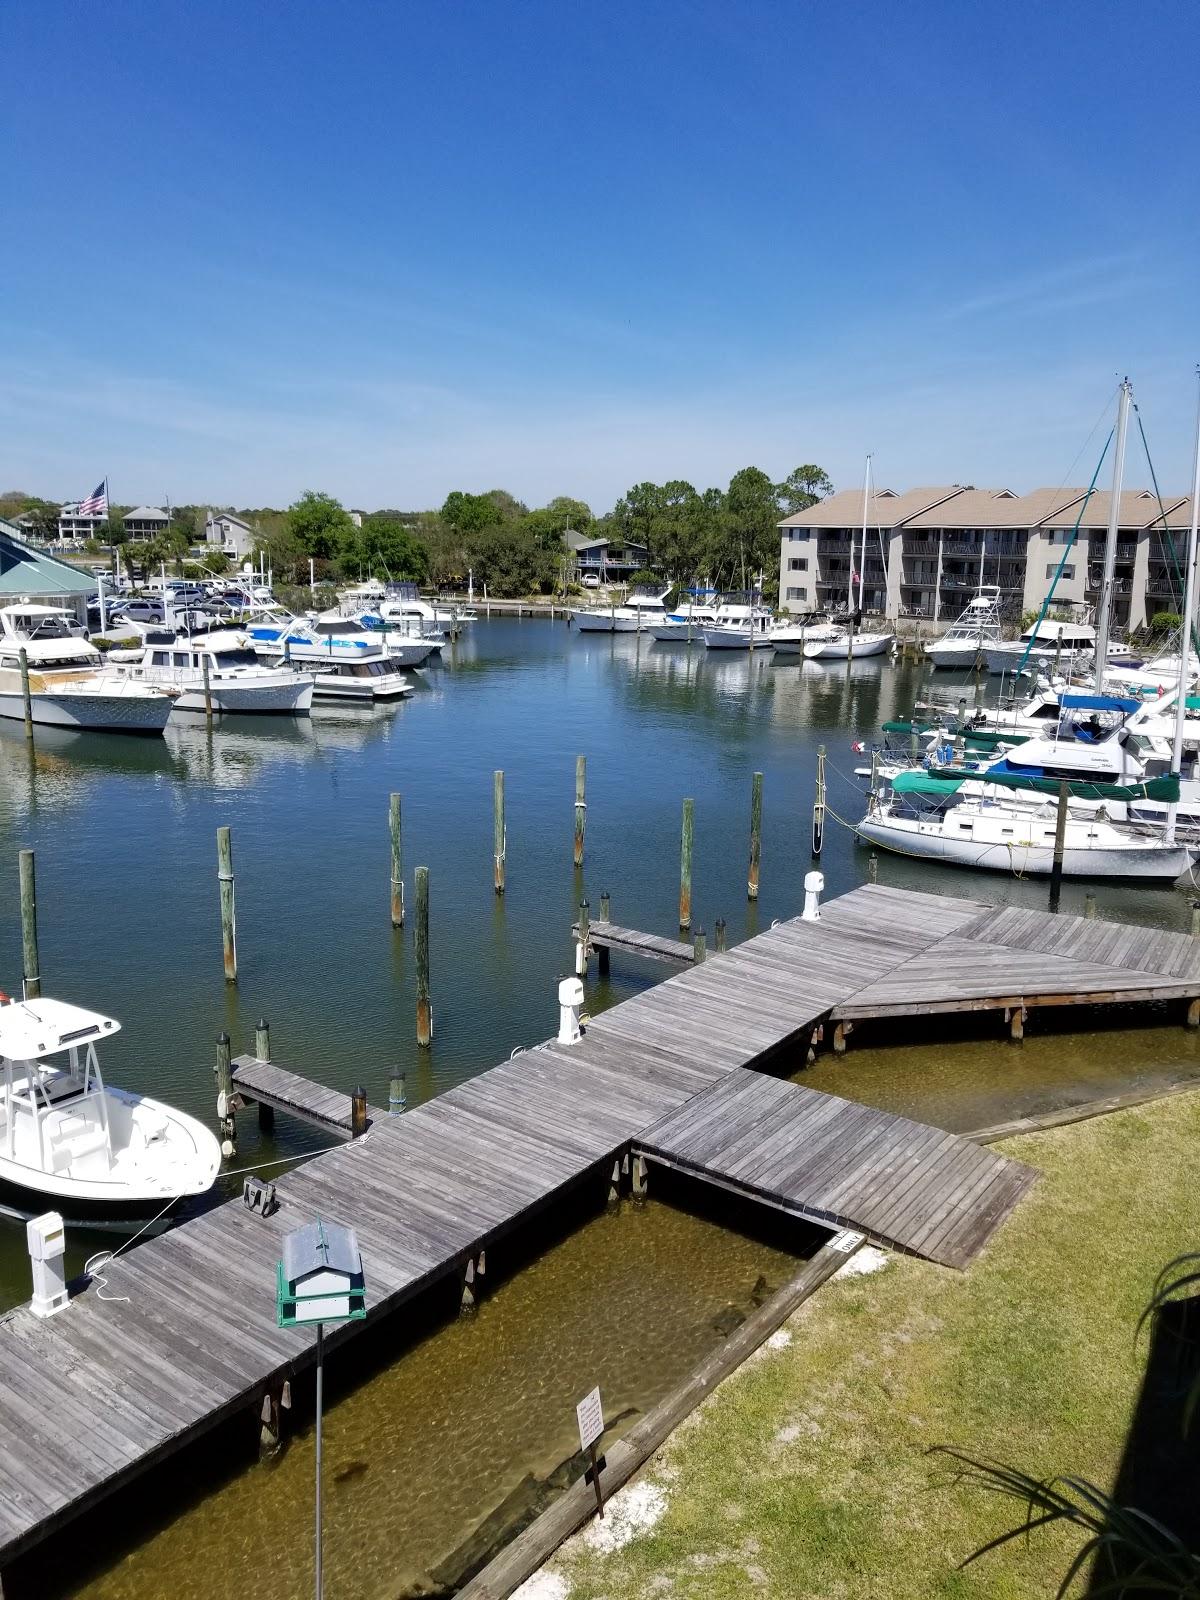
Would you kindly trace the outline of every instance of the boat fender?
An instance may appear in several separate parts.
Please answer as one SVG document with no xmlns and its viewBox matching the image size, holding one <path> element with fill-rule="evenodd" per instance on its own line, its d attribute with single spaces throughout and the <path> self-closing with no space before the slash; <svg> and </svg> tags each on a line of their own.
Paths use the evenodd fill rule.
<svg viewBox="0 0 1200 1600">
<path fill-rule="evenodd" d="M 6 1005 L 12 1003 L 11 997 L 4 991 L 0 991 L 0 1005 Z"/>
</svg>

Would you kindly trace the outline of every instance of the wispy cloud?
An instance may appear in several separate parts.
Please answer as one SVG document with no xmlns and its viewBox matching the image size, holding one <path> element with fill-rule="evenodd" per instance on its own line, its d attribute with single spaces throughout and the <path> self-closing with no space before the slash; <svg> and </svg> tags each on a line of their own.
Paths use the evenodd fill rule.
<svg viewBox="0 0 1200 1600">
<path fill-rule="evenodd" d="M 1057 314 L 1124 297 L 1150 286 L 1154 279 L 1142 252 L 1129 252 L 1097 258 L 1078 260 L 1006 280 L 941 308 L 938 319 L 948 321 L 987 317 L 992 313 L 1014 312 L 1026 315 Z"/>
</svg>

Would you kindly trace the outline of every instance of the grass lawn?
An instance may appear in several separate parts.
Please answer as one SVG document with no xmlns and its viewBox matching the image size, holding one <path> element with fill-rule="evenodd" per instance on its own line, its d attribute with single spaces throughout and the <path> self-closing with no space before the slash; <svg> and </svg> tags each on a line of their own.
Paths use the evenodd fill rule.
<svg viewBox="0 0 1200 1600">
<path fill-rule="evenodd" d="M 1040 1170 L 1043 1176 L 965 1275 L 899 1256 L 873 1275 L 838 1279 L 800 1309 L 787 1327 L 790 1343 L 764 1352 L 716 1391 L 633 1482 L 645 1500 L 661 1485 L 668 1507 L 655 1524 L 609 1554 L 590 1547 L 586 1533 L 572 1540 L 530 1588 L 582 1600 L 639 1596 L 800 1597 L 840 1600 L 988 1597 L 1022 1600 L 1052 1596 L 1079 1540 L 1069 1529 L 1038 1532 L 960 1572 L 960 1560 L 1015 1520 L 1020 1508 L 950 1481 L 946 1464 L 923 1454 L 931 1444 L 953 1443 L 1043 1474 L 1069 1469 L 1109 1488 L 1115 1483 L 1145 1364 L 1146 1340 L 1134 1343 L 1135 1324 L 1160 1268 L 1175 1255 L 1200 1246 L 1200 1099 L 1198 1092 L 999 1146 Z"/>
</svg>

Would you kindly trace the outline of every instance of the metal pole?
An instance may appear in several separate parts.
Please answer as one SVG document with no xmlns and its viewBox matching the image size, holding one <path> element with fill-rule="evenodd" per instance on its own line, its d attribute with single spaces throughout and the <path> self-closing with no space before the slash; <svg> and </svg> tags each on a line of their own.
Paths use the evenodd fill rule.
<svg viewBox="0 0 1200 1600">
<path fill-rule="evenodd" d="M 576 761 L 575 784 L 574 843 L 574 864 L 577 868 L 583 864 L 586 820 L 586 756 L 578 755 Z"/>
<path fill-rule="evenodd" d="M 679 926 L 682 932 L 691 928 L 692 865 L 694 830 L 694 798 L 684 798 L 682 811 L 680 895 L 679 900 Z"/>
<path fill-rule="evenodd" d="M 315 1592 L 316 1600 L 322 1600 L 323 1592 L 322 1549 L 322 1436 L 323 1410 L 323 1323 L 317 1322 L 316 1364 L 316 1415 L 315 1438 Z"/>
<path fill-rule="evenodd" d="M 755 771 L 752 778 L 752 790 L 750 844 L 750 855 L 747 892 L 749 900 L 757 900 L 759 894 L 762 808 L 763 774 Z"/>
<path fill-rule="evenodd" d="M 23 999 L 39 999 L 41 992 L 37 924 L 35 866 L 34 850 L 24 849 L 19 852 L 19 877 L 24 979 L 23 986 Z"/>
<path fill-rule="evenodd" d="M 1127 377 L 1121 382 L 1112 488 L 1102 584 L 1098 610 L 1095 650 L 1096 693 L 1103 694 L 1110 632 L 1116 554 L 1120 521 L 1120 501 L 1123 479 L 1127 426 L 1132 389 Z"/>
<path fill-rule="evenodd" d="M 391 793 L 389 803 L 389 821 L 391 852 L 391 876 L 390 881 L 391 921 L 392 927 L 402 927 L 404 923 L 404 889 L 402 865 L 401 794 Z"/>
</svg>

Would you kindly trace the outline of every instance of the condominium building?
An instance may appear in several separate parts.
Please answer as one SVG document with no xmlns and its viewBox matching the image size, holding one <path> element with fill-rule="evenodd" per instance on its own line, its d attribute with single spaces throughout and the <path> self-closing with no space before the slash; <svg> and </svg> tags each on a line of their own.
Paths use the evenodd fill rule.
<svg viewBox="0 0 1200 1600">
<path fill-rule="evenodd" d="M 1054 603 L 1083 612 L 1099 599 L 1111 499 L 1109 491 L 1087 493 L 1086 488 L 1038 489 L 1027 493 L 954 485 L 897 491 L 879 489 L 867 505 L 865 558 L 862 552 L 863 496 L 848 489 L 782 521 L 781 532 L 780 605 L 795 614 L 846 607 L 852 572 L 856 600 L 861 571 L 864 609 L 892 618 L 917 617 L 948 626 L 981 585 L 996 586 L 1011 619 L 1042 606 L 1058 573 Z M 1135 489 L 1122 492 L 1114 589 L 1114 620 L 1119 627 L 1138 628 L 1156 612 L 1180 610 L 1182 554 L 1190 521 L 1190 501 L 1175 495 L 1161 501 L 1151 490 Z"/>
</svg>

